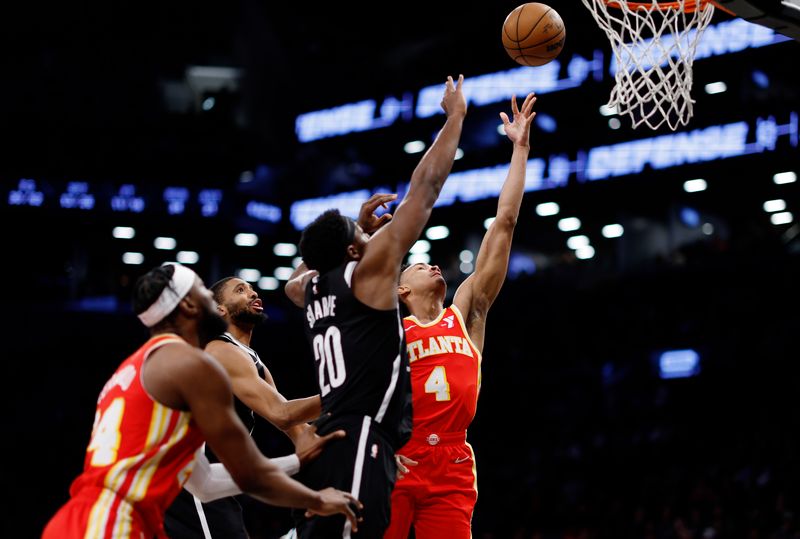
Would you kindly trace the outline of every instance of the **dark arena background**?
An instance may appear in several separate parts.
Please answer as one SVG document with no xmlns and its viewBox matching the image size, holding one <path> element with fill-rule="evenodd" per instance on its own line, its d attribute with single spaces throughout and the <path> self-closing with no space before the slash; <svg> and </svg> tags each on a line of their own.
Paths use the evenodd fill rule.
<svg viewBox="0 0 800 539">
<path fill-rule="evenodd" d="M 190 264 L 207 283 L 235 273 L 256 285 L 270 317 L 252 341 L 287 398 L 316 393 L 313 359 L 302 334 L 302 317 L 281 291 L 297 260 L 296 245 L 303 225 L 333 205 L 352 215 L 371 192 L 404 192 L 414 167 L 444 121 L 438 107 L 445 79 L 463 72 L 470 104 L 457 161 L 420 242 L 410 256 L 442 266 L 451 294 L 471 268 L 511 156 L 511 144 L 497 129 L 512 94 L 538 93 L 528 181 L 506 283 L 489 315 L 478 413 L 467 435 L 477 455 L 479 496 L 472 524 L 475 539 L 705 539 L 720 538 L 781 539 L 800 537 L 800 377 L 800 223 L 800 104 L 797 0 L 729 3 L 748 14 L 749 22 L 718 10 L 698 49 L 694 67 L 694 118 L 679 130 L 630 128 L 630 119 L 603 108 L 614 84 L 610 43 L 580 1 L 551 3 L 567 25 L 564 49 L 556 60 L 542 67 L 520 67 L 505 53 L 500 34 L 505 17 L 518 2 L 435 2 L 293 4 L 246 0 L 215 5 L 186 2 L 77 4 L 4 8 L 0 107 L 4 137 L 0 170 L 5 395 L 4 486 L 7 498 L 0 537 L 33 538 L 68 496 L 69 483 L 81 470 L 98 392 L 113 371 L 147 336 L 129 307 L 132 284 L 140 274 L 169 259 Z M 252 502 L 245 506 L 253 539 L 277 539 L 292 526 L 288 511 Z M 262 421 L 253 434 L 268 457 L 291 452 L 289 439 Z"/>
</svg>

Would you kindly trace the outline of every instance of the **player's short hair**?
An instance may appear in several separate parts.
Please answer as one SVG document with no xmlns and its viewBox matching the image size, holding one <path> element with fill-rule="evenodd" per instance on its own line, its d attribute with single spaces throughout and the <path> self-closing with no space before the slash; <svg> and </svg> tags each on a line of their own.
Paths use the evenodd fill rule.
<svg viewBox="0 0 800 539">
<path fill-rule="evenodd" d="M 342 264 L 346 256 L 347 248 L 353 241 L 355 230 L 355 224 L 352 219 L 341 215 L 338 209 L 329 209 L 320 215 L 306 227 L 301 236 L 299 247 L 301 255 L 307 267 L 317 271 L 321 274 L 325 273 Z"/>
<path fill-rule="evenodd" d="M 413 264 L 406 262 L 401 265 L 399 274 L 398 275 L 398 286 L 400 285 L 402 281 L 402 277 L 406 269 L 408 269 Z"/>
<path fill-rule="evenodd" d="M 136 315 L 141 314 L 154 304 L 164 290 L 169 284 L 175 271 L 175 266 L 168 264 L 154 268 L 138 278 L 134 286 L 133 295 L 133 308 Z"/>
<path fill-rule="evenodd" d="M 222 304 L 222 293 L 225 286 L 228 282 L 237 277 L 233 276 L 229 276 L 219 280 L 212 285 L 209 289 L 212 293 L 214 299 L 217 304 Z"/>
</svg>

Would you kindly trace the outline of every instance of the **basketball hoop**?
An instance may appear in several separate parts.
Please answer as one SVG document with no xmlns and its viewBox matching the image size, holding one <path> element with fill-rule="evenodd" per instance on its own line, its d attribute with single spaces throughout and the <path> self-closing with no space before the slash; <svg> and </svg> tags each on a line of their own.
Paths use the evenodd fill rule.
<svg viewBox="0 0 800 539">
<path fill-rule="evenodd" d="M 680 125 L 687 125 L 693 113 L 691 91 L 693 81 L 692 68 L 698 42 L 710 22 L 714 12 L 714 4 L 709 0 L 680 0 L 672 2 L 630 2 L 626 0 L 582 0 L 609 38 L 616 62 L 615 85 L 611 93 L 607 106 L 620 114 L 630 115 L 633 129 L 644 123 L 654 130 L 666 122 L 673 131 Z"/>
</svg>

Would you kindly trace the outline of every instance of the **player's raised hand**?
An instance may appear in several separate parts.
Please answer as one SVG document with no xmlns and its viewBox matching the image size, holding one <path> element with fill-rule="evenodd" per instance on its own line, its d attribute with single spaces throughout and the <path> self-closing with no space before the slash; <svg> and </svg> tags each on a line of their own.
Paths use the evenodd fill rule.
<svg viewBox="0 0 800 539">
<path fill-rule="evenodd" d="M 449 118 L 456 114 L 466 115 L 467 105 L 462 89 L 464 78 L 463 74 L 459 75 L 458 82 L 454 83 L 452 76 L 448 75 L 443 98 L 441 102 L 441 107 Z"/>
<path fill-rule="evenodd" d="M 516 96 L 512 96 L 511 103 L 513 117 L 513 121 L 509 119 L 508 115 L 504 112 L 499 113 L 502 121 L 503 121 L 504 129 L 508 137 L 514 144 L 528 147 L 529 143 L 530 125 L 537 114 L 531 110 L 537 99 L 534 93 L 529 93 L 526 98 L 520 111 L 517 105 Z"/>
<path fill-rule="evenodd" d="M 379 217 L 374 213 L 379 206 L 388 209 L 387 204 L 397 199 L 397 194 L 377 193 L 372 195 L 369 199 L 362 204 L 357 221 L 358 224 L 366 234 L 371 235 L 381 227 L 390 221 L 393 216 L 389 212 L 385 213 Z"/>
<path fill-rule="evenodd" d="M 306 510 L 305 516 L 310 517 L 314 515 L 327 516 L 339 513 L 344 514 L 351 524 L 353 532 L 357 532 L 357 523 L 364 519 L 356 514 L 356 512 L 363 510 L 363 504 L 349 493 L 345 492 L 330 487 L 319 491 L 322 497 L 322 501 L 319 507 L 313 510 L 311 509 Z"/>
</svg>

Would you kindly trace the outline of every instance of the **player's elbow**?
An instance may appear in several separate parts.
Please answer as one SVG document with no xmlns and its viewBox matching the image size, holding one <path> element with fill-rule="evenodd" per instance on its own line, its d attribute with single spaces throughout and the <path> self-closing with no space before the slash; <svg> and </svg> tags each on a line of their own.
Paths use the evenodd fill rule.
<svg viewBox="0 0 800 539">
<path fill-rule="evenodd" d="M 507 210 L 501 209 L 499 210 L 494 222 L 494 226 L 500 228 L 504 230 L 513 230 L 516 226 L 518 219 L 518 212 Z"/>
<path fill-rule="evenodd" d="M 288 413 L 281 412 L 283 413 L 278 414 L 273 422 L 274 426 L 282 431 L 285 431 L 295 425 Z"/>
</svg>

